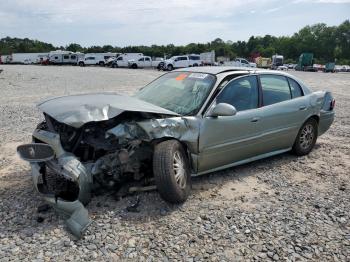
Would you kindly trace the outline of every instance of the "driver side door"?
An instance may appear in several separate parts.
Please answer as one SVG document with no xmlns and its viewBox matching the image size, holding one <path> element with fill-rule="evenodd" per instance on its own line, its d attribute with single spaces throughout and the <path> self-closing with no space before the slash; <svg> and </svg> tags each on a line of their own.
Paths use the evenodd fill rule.
<svg viewBox="0 0 350 262">
<path fill-rule="evenodd" d="M 235 107 L 238 112 L 232 116 L 224 116 L 212 117 L 207 114 L 203 117 L 199 137 L 199 148 L 198 173 L 227 166 L 233 163 L 247 159 L 256 155 L 259 150 L 259 132 L 257 126 L 260 120 L 259 109 L 259 92 L 257 76 L 252 75 L 236 78 L 228 83 L 215 99 L 214 104 L 225 103 L 229 104 Z"/>
</svg>

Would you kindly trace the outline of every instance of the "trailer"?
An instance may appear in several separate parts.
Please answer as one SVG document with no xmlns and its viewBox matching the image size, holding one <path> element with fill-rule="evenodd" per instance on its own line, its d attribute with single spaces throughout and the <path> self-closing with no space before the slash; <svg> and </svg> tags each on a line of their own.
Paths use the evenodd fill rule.
<svg viewBox="0 0 350 262">
<path fill-rule="evenodd" d="M 271 67 L 271 58 L 262 57 L 260 56 L 261 57 L 256 57 L 255 60 L 256 65 L 257 63 L 257 67 L 261 68 L 265 68 L 266 69 Z"/>
<path fill-rule="evenodd" d="M 0 64 L 7 64 L 11 62 L 11 55 L 1 55 L 0 58 Z"/>
<path fill-rule="evenodd" d="M 15 64 L 34 64 L 38 62 L 38 60 L 39 56 L 44 55 L 48 56 L 48 53 L 14 53 L 11 55 L 11 59 L 10 63 Z"/>
<path fill-rule="evenodd" d="M 272 58 L 271 69 L 276 69 L 281 66 L 283 66 L 283 62 L 284 58 L 282 55 L 275 54 L 277 55 L 273 55 Z"/>
<path fill-rule="evenodd" d="M 80 58 L 84 57 L 84 54 L 79 52 L 75 53 L 73 52 L 60 50 L 50 52 L 48 59 L 49 64 L 60 65 L 68 64 L 75 65 L 76 65 Z"/>
<path fill-rule="evenodd" d="M 205 52 L 200 54 L 200 60 L 202 61 L 202 65 L 214 65 L 215 63 L 215 52 L 214 50 L 210 52 Z"/>
</svg>

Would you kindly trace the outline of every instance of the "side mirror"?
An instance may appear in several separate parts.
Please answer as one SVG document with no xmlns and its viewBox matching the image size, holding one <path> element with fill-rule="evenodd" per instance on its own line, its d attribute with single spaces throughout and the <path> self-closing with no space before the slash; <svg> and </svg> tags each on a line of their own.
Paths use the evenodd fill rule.
<svg viewBox="0 0 350 262">
<path fill-rule="evenodd" d="M 236 115 L 237 111 L 235 107 L 229 104 L 225 103 L 220 103 L 216 105 L 215 105 L 213 109 L 212 109 L 208 115 L 209 116 L 213 117 L 224 116 L 232 116 Z"/>
</svg>

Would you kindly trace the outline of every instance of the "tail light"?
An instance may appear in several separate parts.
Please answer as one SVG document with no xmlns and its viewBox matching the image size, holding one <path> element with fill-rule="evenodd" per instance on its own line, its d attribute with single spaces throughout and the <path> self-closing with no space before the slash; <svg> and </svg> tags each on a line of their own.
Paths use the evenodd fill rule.
<svg viewBox="0 0 350 262">
<path fill-rule="evenodd" d="M 335 106 L 335 99 L 333 98 L 330 103 L 330 110 L 333 110 Z"/>
</svg>

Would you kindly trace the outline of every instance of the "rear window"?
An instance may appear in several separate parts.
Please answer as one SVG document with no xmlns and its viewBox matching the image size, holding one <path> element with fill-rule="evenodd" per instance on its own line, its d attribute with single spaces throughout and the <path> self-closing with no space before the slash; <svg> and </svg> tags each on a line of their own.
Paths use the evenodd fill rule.
<svg viewBox="0 0 350 262">
<path fill-rule="evenodd" d="M 198 56 L 189 56 L 189 59 L 192 60 L 200 60 L 200 57 Z"/>
<path fill-rule="evenodd" d="M 292 99 L 291 98 L 291 94 L 288 83 L 286 77 L 277 75 L 261 75 L 260 78 L 263 96 L 263 105 L 266 106 L 277 103 Z"/>
</svg>

